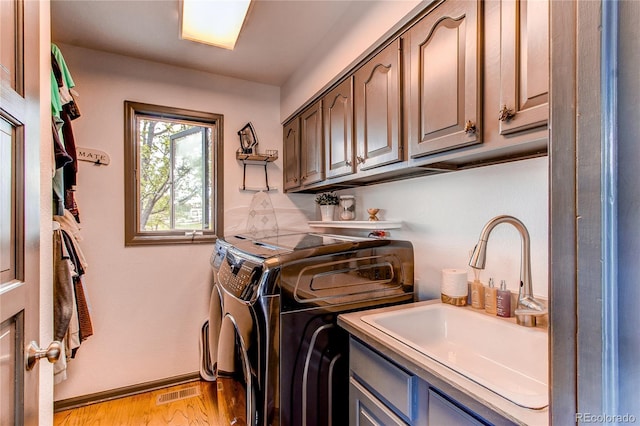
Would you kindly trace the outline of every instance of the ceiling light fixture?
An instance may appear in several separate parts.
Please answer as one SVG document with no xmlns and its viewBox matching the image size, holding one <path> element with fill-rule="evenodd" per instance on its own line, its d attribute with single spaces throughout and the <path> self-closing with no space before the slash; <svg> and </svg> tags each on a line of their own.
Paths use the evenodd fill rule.
<svg viewBox="0 0 640 426">
<path fill-rule="evenodd" d="M 182 0 L 181 38 L 197 42 L 233 50 L 248 11 L 251 0 Z"/>
</svg>

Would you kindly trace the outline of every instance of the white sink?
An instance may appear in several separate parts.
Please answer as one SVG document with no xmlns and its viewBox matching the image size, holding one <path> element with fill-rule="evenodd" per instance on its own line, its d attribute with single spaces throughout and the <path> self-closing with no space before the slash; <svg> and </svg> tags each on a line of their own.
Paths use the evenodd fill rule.
<svg viewBox="0 0 640 426">
<path fill-rule="evenodd" d="M 544 330 L 519 326 L 503 319 L 446 304 L 437 303 L 405 308 L 389 312 L 362 316 L 363 321 L 408 346 L 522 407 L 534 409 L 540 409 L 548 406 L 548 337 Z"/>
</svg>

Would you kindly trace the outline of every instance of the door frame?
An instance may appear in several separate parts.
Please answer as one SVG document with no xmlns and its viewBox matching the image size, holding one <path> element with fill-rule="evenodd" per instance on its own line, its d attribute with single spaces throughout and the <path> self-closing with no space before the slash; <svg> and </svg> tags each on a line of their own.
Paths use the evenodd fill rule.
<svg viewBox="0 0 640 426">
<path fill-rule="evenodd" d="M 637 180 L 638 171 L 618 169 L 617 151 L 625 141 L 618 138 L 619 122 L 633 121 L 632 113 L 637 105 L 618 104 L 618 93 L 627 90 L 619 69 L 618 42 L 631 35 L 620 32 L 620 19 L 630 12 L 622 11 L 633 3 L 602 1 L 552 1 L 550 5 L 550 38 L 551 42 L 549 163 L 550 183 L 550 219 L 549 242 L 550 270 L 550 420 L 552 424 L 576 424 L 581 414 L 626 415 L 621 392 L 628 374 L 637 374 L 637 370 L 620 372 L 618 361 L 634 356 L 623 351 L 638 351 L 633 344 L 619 345 L 619 326 L 636 326 L 638 312 L 621 311 L 621 300 L 632 295 L 630 277 L 637 277 L 640 266 L 619 264 L 618 260 L 629 254 L 639 244 L 636 237 L 624 246 L 618 246 L 618 218 L 636 223 L 637 219 L 624 215 L 629 206 L 618 205 L 618 201 L 628 203 L 637 193 L 628 192 L 623 200 L 617 196 L 618 177 Z M 618 277 L 618 267 L 624 268 L 627 275 Z M 619 324 L 618 315 L 626 315 L 627 319 Z M 635 141 L 632 137 L 628 133 L 627 142 Z"/>
</svg>

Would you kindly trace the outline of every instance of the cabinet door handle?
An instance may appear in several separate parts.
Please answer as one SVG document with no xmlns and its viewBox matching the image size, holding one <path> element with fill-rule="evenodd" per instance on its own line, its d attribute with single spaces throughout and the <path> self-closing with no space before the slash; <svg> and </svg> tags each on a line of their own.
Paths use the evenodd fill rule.
<svg viewBox="0 0 640 426">
<path fill-rule="evenodd" d="M 362 156 L 358 155 L 357 154 L 356 159 L 358 164 L 363 164 L 365 163 L 365 159 Z"/>
<path fill-rule="evenodd" d="M 475 123 L 470 120 L 468 120 L 465 125 L 464 130 L 468 135 L 472 135 L 476 133 L 477 129 Z"/>
<path fill-rule="evenodd" d="M 498 119 L 503 122 L 507 122 L 514 118 L 516 114 L 513 110 L 509 108 L 508 109 L 506 105 L 503 105 L 502 109 L 499 111 L 499 115 Z"/>
</svg>

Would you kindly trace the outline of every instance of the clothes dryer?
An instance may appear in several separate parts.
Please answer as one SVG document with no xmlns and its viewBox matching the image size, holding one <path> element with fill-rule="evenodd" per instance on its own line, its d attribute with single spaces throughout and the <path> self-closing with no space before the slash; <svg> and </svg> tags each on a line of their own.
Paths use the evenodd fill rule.
<svg viewBox="0 0 640 426">
<path fill-rule="evenodd" d="M 211 260 L 214 276 L 209 323 L 209 365 L 219 383 L 218 402 L 223 408 L 240 402 L 241 410 L 228 415 L 230 421 L 255 425 L 327 425 L 344 423 L 348 396 L 348 335 L 337 326 L 337 315 L 345 312 L 413 301 L 413 249 L 410 242 L 367 238 L 359 238 L 322 234 L 279 231 L 274 234 L 243 234 L 218 239 Z"/>
</svg>

